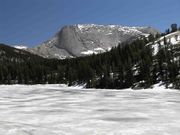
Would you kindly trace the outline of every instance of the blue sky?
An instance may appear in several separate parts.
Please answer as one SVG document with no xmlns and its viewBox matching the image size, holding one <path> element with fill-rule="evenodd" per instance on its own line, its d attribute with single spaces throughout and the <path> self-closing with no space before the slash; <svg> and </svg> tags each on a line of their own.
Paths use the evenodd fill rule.
<svg viewBox="0 0 180 135">
<path fill-rule="evenodd" d="M 37 45 L 47 40 L 53 36 L 57 31 L 65 25 L 76 24 L 92 23 L 99 24 L 115 24 L 131 26 L 152 26 L 162 31 L 168 28 L 170 24 L 175 23 L 180 24 L 180 0 L 0 0 L 0 42 L 12 45 L 17 44 L 24 44 L 30 47 Z"/>
</svg>

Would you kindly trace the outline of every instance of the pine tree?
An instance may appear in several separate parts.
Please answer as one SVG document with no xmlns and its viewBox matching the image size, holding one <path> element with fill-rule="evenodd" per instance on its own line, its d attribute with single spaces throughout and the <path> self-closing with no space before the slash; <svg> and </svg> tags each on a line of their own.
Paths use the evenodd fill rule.
<svg viewBox="0 0 180 135">
<path fill-rule="evenodd" d="M 177 29 L 177 24 L 172 24 L 171 27 L 171 32 L 173 32 L 177 31 L 178 27 Z"/>
</svg>

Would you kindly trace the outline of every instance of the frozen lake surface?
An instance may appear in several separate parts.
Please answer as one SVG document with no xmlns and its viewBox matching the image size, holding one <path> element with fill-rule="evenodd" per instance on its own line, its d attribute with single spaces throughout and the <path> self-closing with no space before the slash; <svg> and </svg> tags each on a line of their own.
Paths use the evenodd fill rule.
<svg viewBox="0 0 180 135">
<path fill-rule="evenodd" d="M 156 88 L 152 90 L 144 90 L 138 91 L 126 90 L 122 91 L 112 90 L 85 90 L 77 88 L 65 88 L 58 85 L 46 85 L 24 86 L 17 85 L 9 86 L 0 85 L 0 134 L 3 135 L 180 135 L 180 92 L 176 90 L 165 90 Z"/>
</svg>

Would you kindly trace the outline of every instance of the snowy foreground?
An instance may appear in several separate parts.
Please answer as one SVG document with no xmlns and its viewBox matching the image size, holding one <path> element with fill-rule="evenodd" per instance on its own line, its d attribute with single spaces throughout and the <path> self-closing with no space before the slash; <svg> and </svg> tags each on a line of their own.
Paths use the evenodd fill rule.
<svg viewBox="0 0 180 135">
<path fill-rule="evenodd" d="M 158 87 L 153 89 L 137 91 L 127 90 L 122 91 L 114 90 L 100 90 L 90 89 L 70 88 L 60 85 L 40 85 L 28 86 L 14 85 L 10 86 L 0 85 L 0 134 L 3 135 L 179 135 L 180 131 L 180 92 L 176 90 L 168 90 Z"/>
</svg>

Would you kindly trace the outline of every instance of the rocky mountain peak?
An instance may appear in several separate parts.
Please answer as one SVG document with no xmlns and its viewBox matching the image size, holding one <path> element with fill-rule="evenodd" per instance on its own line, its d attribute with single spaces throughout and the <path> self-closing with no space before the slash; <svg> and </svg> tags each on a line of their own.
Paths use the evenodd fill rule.
<svg viewBox="0 0 180 135">
<path fill-rule="evenodd" d="M 34 48 L 30 49 L 29 50 L 29 51 L 44 57 L 49 58 L 56 58 L 60 59 L 76 57 L 100 53 L 110 50 L 111 48 L 116 46 L 120 43 L 125 42 L 131 42 L 139 37 L 143 36 L 147 37 L 150 34 L 155 34 L 159 33 L 157 30 L 151 27 L 132 27 L 116 25 L 106 25 L 86 24 L 77 24 L 75 25 L 65 26 L 58 32 L 57 32 L 53 38 L 41 44 Z"/>
</svg>

